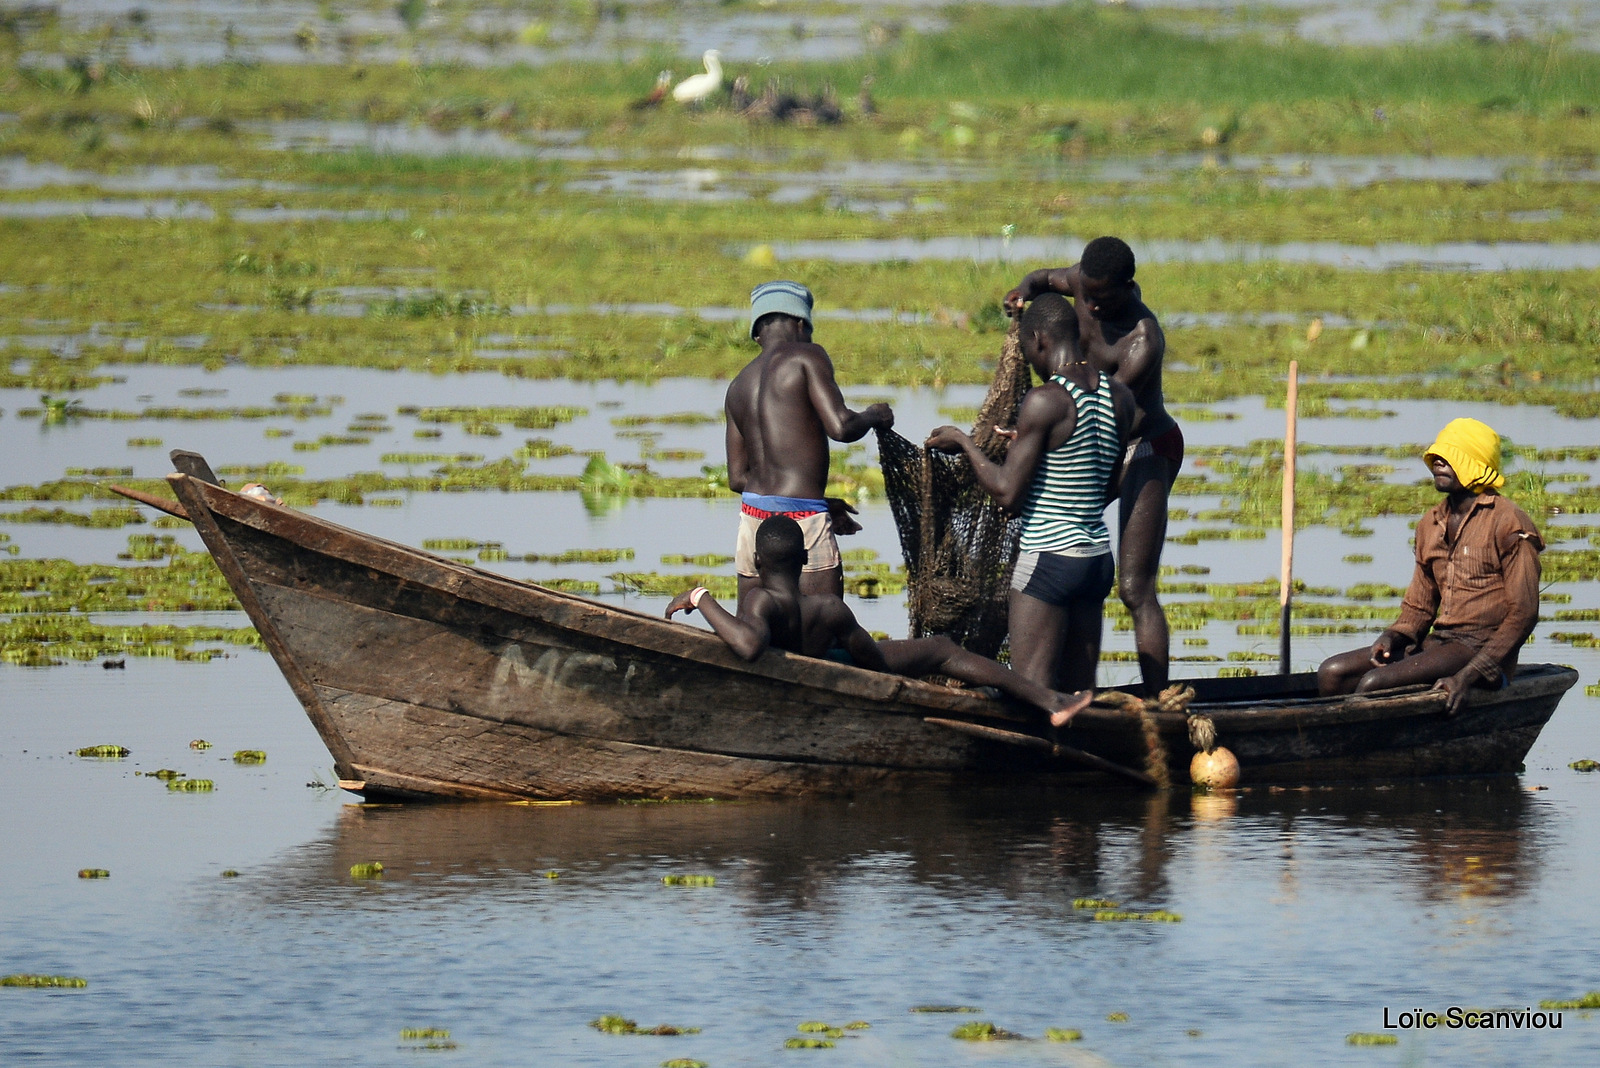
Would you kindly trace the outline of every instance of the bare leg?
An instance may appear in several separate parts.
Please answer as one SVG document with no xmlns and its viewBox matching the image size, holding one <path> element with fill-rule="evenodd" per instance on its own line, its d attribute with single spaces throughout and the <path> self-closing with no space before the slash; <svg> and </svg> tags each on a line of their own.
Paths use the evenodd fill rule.
<svg viewBox="0 0 1600 1068">
<path fill-rule="evenodd" d="M 800 590 L 803 596 L 823 596 L 830 595 L 842 598 L 844 593 L 843 568 L 841 564 L 825 571 L 803 571 L 800 580 Z"/>
<path fill-rule="evenodd" d="M 1119 544 L 1118 577 L 1120 598 L 1131 613 L 1144 690 L 1153 697 L 1166 687 L 1169 679 L 1169 630 L 1157 593 L 1160 559 L 1166 535 L 1169 491 L 1177 470 L 1169 460 L 1158 456 L 1147 456 L 1128 465 L 1122 481 L 1119 508 Z"/>
<path fill-rule="evenodd" d="M 964 649 L 948 637 L 942 635 L 918 639 L 881 641 L 877 644 L 891 672 L 912 677 L 941 674 L 975 685 L 992 687 L 1050 713 L 1052 725 L 1061 726 L 1092 700 L 1092 692 L 1061 693 L 1030 680 L 995 661 Z"/>
<path fill-rule="evenodd" d="M 1476 650 L 1464 643 L 1451 641 L 1439 644 L 1396 662 L 1371 669 L 1362 676 L 1356 688 L 1357 693 L 1417 684 L 1429 684 L 1455 674 L 1467 665 L 1476 654 Z"/>
<path fill-rule="evenodd" d="M 1051 605 L 1027 594 L 1012 589 L 1009 596 L 1010 658 L 1012 670 L 1031 682 L 1052 690 L 1057 688 L 1058 661 L 1067 625 L 1067 609 Z"/>
<path fill-rule="evenodd" d="M 1103 621 L 1103 600 L 1086 600 L 1071 602 L 1067 607 L 1067 621 L 1059 662 L 1059 679 L 1064 687 L 1076 690 L 1092 690 L 1095 685 L 1101 645 Z"/>
<path fill-rule="evenodd" d="M 1328 657 L 1319 667 L 1317 675 L 1319 696 L 1331 696 L 1353 693 L 1362 676 L 1373 669 L 1370 645 Z"/>
</svg>

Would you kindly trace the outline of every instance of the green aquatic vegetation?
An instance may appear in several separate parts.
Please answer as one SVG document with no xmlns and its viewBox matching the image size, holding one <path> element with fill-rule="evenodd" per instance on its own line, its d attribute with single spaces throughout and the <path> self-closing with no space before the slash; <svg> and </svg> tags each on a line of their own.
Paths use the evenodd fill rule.
<svg viewBox="0 0 1600 1068">
<path fill-rule="evenodd" d="M 526 440 L 523 446 L 519 447 L 513 454 L 515 458 L 523 460 L 536 459 L 544 459 L 569 455 L 573 454 L 574 450 L 571 446 L 556 443 L 546 438 L 535 438 Z"/>
<path fill-rule="evenodd" d="M 220 877 L 227 878 L 235 878 L 240 877 L 240 873 L 236 870 L 232 869 L 225 869 L 220 873 Z"/>
<path fill-rule="evenodd" d="M 588 596 L 598 596 L 601 592 L 600 583 L 596 581 L 565 578 L 534 579 L 534 584 L 550 589 L 566 593 Z"/>
<path fill-rule="evenodd" d="M 734 556 L 728 554 L 706 553 L 697 555 L 677 554 L 661 554 L 660 559 L 661 564 L 671 566 L 725 567 L 734 563 Z"/>
<path fill-rule="evenodd" d="M 1128 1022 L 1130 1018 L 1128 1013 L 1121 1011 L 1115 1011 L 1107 1014 L 1106 1019 L 1110 1022 Z"/>
<path fill-rule="evenodd" d="M 784 1049 L 827 1049 L 836 1048 L 836 1044 L 833 1040 L 805 1037 L 791 1037 L 784 1042 Z"/>
<path fill-rule="evenodd" d="M 212 747 L 212 743 L 203 739 L 194 739 L 189 743 L 189 747 L 193 750 L 202 751 L 208 750 Z"/>
<path fill-rule="evenodd" d="M 913 1013 L 926 1014 L 968 1014 L 982 1012 L 980 1007 L 929 1004 L 912 1007 L 909 1011 Z"/>
<path fill-rule="evenodd" d="M 821 1021 L 807 1021 L 799 1024 L 796 1029 L 801 1032 L 813 1034 L 820 1033 L 828 1034 L 832 1037 L 842 1037 L 842 1029 Z"/>
<path fill-rule="evenodd" d="M 635 1020 L 616 1014 L 607 1014 L 590 1021 L 589 1026 L 604 1033 L 624 1035 L 673 1036 L 700 1033 L 700 1029 L 693 1027 L 679 1027 L 667 1024 L 658 1025 L 653 1028 L 641 1029 Z"/>
<path fill-rule="evenodd" d="M 1581 759 L 1568 764 L 1570 769 L 1581 772 L 1589 772 L 1600 771 L 1600 762 L 1592 759 Z"/>
<path fill-rule="evenodd" d="M 484 455 L 475 453 L 412 453 L 393 452 L 381 454 L 380 463 L 411 465 L 450 464 L 469 464 L 483 461 Z"/>
<path fill-rule="evenodd" d="M 153 772 L 142 773 L 145 775 L 165 782 L 175 780 L 184 777 L 183 773 L 172 769 L 159 769 Z M 136 771 L 136 775 L 141 774 Z"/>
<path fill-rule="evenodd" d="M 1081 1030 L 1050 1027 L 1045 1030 L 1044 1036 L 1047 1041 L 1056 1042 L 1064 1042 L 1081 1041 L 1083 1037 Z"/>
<path fill-rule="evenodd" d="M 1600 1009 L 1600 991 L 1591 991 L 1579 998 L 1559 1000 L 1541 1000 L 1539 1004 L 1541 1009 L 1569 1010 Z"/>
<path fill-rule="evenodd" d="M 131 751 L 125 747 L 107 744 L 80 748 L 75 751 L 75 756 L 100 759 L 122 759 L 131 755 Z"/>
<path fill-rule="evenodd" d="M 611 563 L 635 559 L 635 550 L 631 548 L 600 548 L 596 549 L 574 549 L 555 554 L 525 554 L 520 558 L 526 562 L 563 564 L 578 563 Z"/>
<path fill-rule="evenodd" d="M 661 1062 L 661 1068 L 709 1068 L 709 1063 L 689 1058 L 675 1058 Z"/>
<path fill-rule="evenodd" d="M 78 878 L 83 879 L 105 879 L 110 877 L 110 873 L 107 869 L 93 868 L 85 868 L 78 871 Z"/>
<path fill-rule="evenodd" d="M 146 561 L 160 560 L 170 556 L 177 550 L 176 539 L 174 535 L 129 535 L 127 550 L 117 553 L 117 558 L 121 560 Z"/>
<path fill-rule="evenodd" d="M 1115 909 L 1119 907 L 1119 903 L 1108 899 L 1088 897 L 1074 899 L 1072 903 L 1074 909 L 1093 909 L 1097 910 L 1108 909 Z"/>
<path fill-rule="evenodd" d="M 1182 921 L 1181 915 L 1164 910 L 1154 910 L 1149 912 L 1127 911 L 1111 909 L 1105 909 L 1094 912 L 1093 919 L 1098 922 L 1146 922 L 1177 923 Z"/>
<path fill-rule="evenodd" d="M 557 871 L 552 869 L 541 873 L 541 877 L 550 880 L 560 879 L 560 873 Z"/>
<path fill-rule="evenodd" d="M 637 427 L 658 425 L 667 426 L 697 426 L 723 422 L 724 417 L 723 413 L 679 412 L 660 415 L 636 414 L 612 417 L 610 421 L 613 426 L 622 427 Z"/>
<path fill-rule="evenodd" d="M 1021 1039 L 1021 1035 L 998 1027 L 991 1022 L 977 1021 L 961 1025 L 952 1030 L 950 1037 L 960 1040 L 971 1041 L 988 1041 Z"/>
<path fill-rule="evenodd" d="M 127 439 L 126 444 L 127 448 L 159 448 L 163 446 L 163 440 L 159 438 L 145 437 L 135 437 Z"/>
<path fill-rule="evenodd" d="M 737 577 L 729 575 L 700 574 L 671 575 L 637 572 L 615 572 L 605 576 L 620 590 L 648 595 L 663 596 L 672 596 L 697 586 L 704 586 L 717 600 L 726 601 L 737 597 Z"/>
<path fill-rule="evenodd" d="M 213 792 L 215 788 L 214 781 L 206 779 L 177 779 L 167 783 L 168 791 L 193 793 L 204 792 Z"/>
<path fill-rule="evenodd" d="M 588 414 L 588 409 L 568 406 L 514 407 L 403 407 L 398 410 L 400 415 L 410 415 L 425 423 L 451 423 L 477 425 L 509 424 L 520 429 L 548 429 Z"/>
<path fill-rule="evenodd" d="M 1371 554 L 1357 553 L 1342 556 L 1342 562 L 1353 564 L 1361 564 L 1372 563 L 1374 558 Z"/>
<path fill-rule="evenodd" d="M 88 984 L 86 980 L 76 977 L 27 974 L 14 974 L 0 977 L 0 987 L 53 988 L 85 988 Z"/>
<path fill-rule="evenodd" d="M 1376 1033 L 1363 1033 L 1357 1032 L 1346 1035 L 1346 1044 L 1356 1046 L 1390 1046 L 1398 1044 L 1398 1037 L 1392 1034 Z"/>
<path fill-rule="evenodd" d="M 1600 684 L 1586 685 L 1584 691 L 1586 696 L 1593 697 L 1600 697 Z"/>
<path fill-rule="evenodd" d="M 405 1041 L 432 1039 L 448 1039 L 452 1036 L 450 1030 L 431 1027 L 415 1028 L 400 1029 L 400 1040 Z"/>
<path fill-rule="evenodd" d="M 584 494 L 605 495 L 630 495 L 634 488 L 634 474 L 622 465 L 610 463 L 602 452 L 591 456 L 580 479 L 579 487 Z"/>
<path fill-rule="evenodd" d="M 864 1030 L 872 1028 L 870 1022 L 862 1020 L 858 1020 L 844 1024 L 844 1030 Z"/>
<path fill-rule="evenodd" d="M 707 887 L 717 884 L 714 876 L 702 874 L 674 874 L 661 877 L 662 885 L 669 886 Z"/>
<path fill-rule="evenodd" d="M 232 759 L 234 763 L 244 765 L 258 765 L 266 762 L 267 754 L 260 750 L 241 750 L 234 753 Z"/>
<path fill-rule="evenodd" d="M 350 878 L 360 880 L 369 880 L 381 878 L 385 866 L 380 862 L 374 861 L 354 864 L 349 868 Z"/>
<path fill-rule="evenodd" d="M 1572 645 L 1581 648 L 1593 648 L 1600 647 L 1600 638 L 1589 632 L 1573 632 L 1553 631 L 1548 636 L 1551 640 Z"/>
</svg>

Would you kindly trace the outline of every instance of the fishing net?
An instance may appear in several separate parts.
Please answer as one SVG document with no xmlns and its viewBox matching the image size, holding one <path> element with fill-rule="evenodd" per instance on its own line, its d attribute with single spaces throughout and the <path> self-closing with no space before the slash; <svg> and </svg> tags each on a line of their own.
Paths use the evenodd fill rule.
<svg viewBox="0 0 1600 1068">
<path fill-rule="evenodd" d="M 931 452 L 890 430 L 878 432 L 880 462 L 908 573 L 907 598 L 912 638 L 944 633 L 969 651 L 993 658 L 999 653 L 1008 632 L 1008 588 L 1019 545 L 1020 519 L 1008 516 L 978 485 L 966 456 Z M 978 448 L 995 461 L 1003 460 L 1010 442 L 994 430 L 1012 427 L 1031 379 L 1014 322 L 1003 341 L 994 379 L 979 412 L 971 434 Z"/>
</svg>

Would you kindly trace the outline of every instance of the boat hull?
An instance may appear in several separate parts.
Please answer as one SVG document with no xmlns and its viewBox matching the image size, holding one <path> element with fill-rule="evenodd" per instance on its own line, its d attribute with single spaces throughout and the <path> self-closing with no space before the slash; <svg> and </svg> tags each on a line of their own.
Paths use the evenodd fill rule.
<svg viewBox="0 0 1600 1068">
<path fill-rule="evenodd" d="M 504 578 L 222 489 L 192 453 L 187 471 L 170 477 L 175 492 L 333 756 L 340 779 L 367 794 L 406 797 L 563 799 L 792 796 L 1019 775 L 1106 782 L 1042 746 L 1027 748 L 950 729 L 929 719 L 981 724 L 1036 742 L 1051 736 L 1038 713 L 985 695 L 773 651 L 747 664 L 709 632 Z M 1196 680 L 1197 702 L 1238 757 L 1247 783 L 1404 777 L 1513 771 L 1577 675 L 1567 668 L 1527 668 L 1508 690 L 1476 694 L 1459 717 L 1445 717 L 1439 695 L 1424 692 L 1317 701 L 1309 678 Z M 1151 761 L 1139 712 L 1095 706 L 1055 740 L 1135 768 Z M 1184 713 L 1153 713 L 1172 779 L 1184 781 L 1191 753 Z"/>
</svg>

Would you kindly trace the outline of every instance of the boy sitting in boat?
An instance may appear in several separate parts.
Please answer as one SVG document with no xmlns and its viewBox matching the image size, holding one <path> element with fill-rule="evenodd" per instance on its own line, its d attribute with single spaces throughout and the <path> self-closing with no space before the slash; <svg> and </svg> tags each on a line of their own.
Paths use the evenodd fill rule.
<svg viewBox="0 0 1600 1068">
<path fill-rule="evenodd" d="M 804 594 L 801 589 L 801 573 L 808 555 L 801 525 L 785 515 L 763 519 L 755 534 L 754 559 L 758 580 L 739 601 L 737 615 L 728 612 L 702 586 L 678 595 L 665 610 L 668 620 L 676 613 L 699 610 L 713 630 L 742 658 L 754 661 L 770 646 L 808 657 L 832 659 L 859 667 L 913 677 L 941 674 L 978 686 L 990 686 L 1046 711 L 1055 727 L 1063 726 L 1093 699 L 1090 690 L 1062 694 L 1035 683 L 992 660 L 967 651 L 946 636 L 877 641 L 861 626 L 841 597 L 829 594 Z"/>
<path fill-rule="evenodd" d="M 1528 514 L 1495 491 L 1503 485 L 1498 434 L 1482 422 L 1464 417 L 1450 422 L 1423 456 L 1444 499 L 1425 514 L 1416 527 L 1414 573 L 1404 597 L 1400 618 L 1369 647 L 1331 656 L 1318 669 L 1319 693 L 1325 696 L 1428 683 L 1447 692 L 1446 711 L 1453 715 L 1461 708 L 1471 687 L 1501 688 L 1515 673 L 1519 651 L 1538 619 L 1541 537 Z"/>
</svg>

